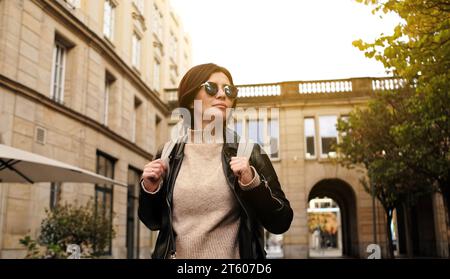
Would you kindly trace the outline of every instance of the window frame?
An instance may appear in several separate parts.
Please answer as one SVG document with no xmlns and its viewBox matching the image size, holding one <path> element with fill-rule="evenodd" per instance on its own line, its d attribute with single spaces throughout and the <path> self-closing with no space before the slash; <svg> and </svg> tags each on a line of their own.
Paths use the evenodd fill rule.
<svg viewBox="0 0 450 279">
<path fill-rule="evenodd" d="M 53 52 L 52 67 L 52 72 L 50 88 L 51 92 L 51 99 L 61 104 L 65 103 L 64 102 L 64 88 L 65 84 L 66 64 L 68 47 L 57 37 L 55 37 Z M 55 93 L 55 85 L 58 87 Z M 58 57 L 58 52 L 60 54 Z"/>
<path fill-rule="evenodd" d="M 49 207 L 52 212 L 57 206 L 58 206 L 60 201 L 61 201 L 62 187 L 63 182 L 51 182 L 50 185 L 50 192 Z"/>
<path fill-rule="evenodd" d="M 267 139 L 269 140 L 265 139 L 266 144 L 270 149 L 270 154 L 268 154 L 271 161 L 278 161 L 281 159 L 280 152 L 280 122 L 279 117 L 267 117 L 269 118 L 265 118 L 265 122 L 264 126 L 266 130 L 265 136 L 266 136 L 270 137 Z M 272 150 L 272 146 L 270 140 L 271 138 L 269 134 L 269 130 L 270 124 L 272 120 L 276 120 L 278 122 L 278 126 L 277 145 L 277 151 L 278 156 L 274 157 L 272 157 L 273 153 Z"/>
<path fill-rule="evenodd" d="M 103 13 L 103 33 L 104 37 L 108 39 L 111 43 L 112 42 L 114 41 L 115 22 L 115 10 L 117 6 L 117 2 L 116 4 L 115 1 L 111 0 L 104 0 Z M 109 6 L 110 10 L 109 20 L 107 23 L 106 18 L 106 13 L 107 13 L 106 9 L 107 5 Z"/>
<path fill-rule="evenodd" d="M 178 41 L 177 37 L 176 37 L 174 32 L 171 29 L 170 34 L 170 40 L 169 44 L 170 50 L 170 55 L 174 63 L 177 64 L 178 58 Z"/>
<path fill-rule="evenodd" d="M 112 232 L 113 222 L 113 211 L 114 203 L 113 205 L 114 197 L 114 185 L 113 183 L 109 189 L 106 184 L 100 185 L 96 183 L 95 186 L 95 218 L 97 218 L 99 209 L 98 198 L 100 192 L 103 196 L 105 201 L 108 194 L 110 197 L 110 207 L 109 211 L 110 225 L 110 229 Z M 106 163 L 111 163 L 111 177 L 108 178 L 114 179 L 115 171 L 115 167 L 117 159 L 106 153 L 98 150 L 96 152 L 96 173 L 109 177 L 105 174 L 100 174 L 99 163 L 100 158 L 104 158 Z M 95 251 L 102 255 L 112 255 L 112 237 L 106 251 Z M 103 213 L 104 211 L 106 215 L 106 208 L 103 208 Z M 103 206 L 105 207 L 106 203 L 103 201 Z M 94 250 L 95 248 L 95 242 L 94 244 Z"/>
<path fill-rule="evenodd" d="M 319 158 L 322 159 L 329 159 L 336 158 L 337 156 L 337 152 L 336 150 L 334 151 L 335 155 L 333 156 L 329 156 L 330 152 L 329 152 L 326 154 L 323 153 L 323 147 L 321 131 L 321 125 L 320 121 L 321 117 L 329 117 L 331 116 L 336 118 L 335 128 L 336 132 L 336 144 L 340 143 L 339 142 L 339 136 L 336 125 L 337 125 L 337 121 L 339 117 L 339 115 L 337 114 L 325 114 L 321 115 L 318 115 L 317 118 L 318 125 L 319 143 Z"/>
<path fill-rule="evenodd" d="M 141 62 L 142 40 L 142 36 L 139 35 L 138 32 L 134 31 L 132 35 L 132 49 L 131 47 L 132 55 L 132 65 L 135 69 L 139 71 L 141 67 L 140 62 Z"/>
<path fill-rule="evenodd" d="M 104 92 L 104 96 L 103 100 L 104 104 L 103 111 L 102 123 L 104 126 L 108 126 L 109 122 L 109 114 L 111 103 L 110 105 L 111 100 L 111 96 L 112 88 L 116 79 L 107 69 L 105 72 Z"/>
<path fill-rule="evenodd" d="M 268 156 L 271 161 L 281 161 L 280 138 L 280 116 L 268 116 L 266 112 L 265 117 L 259 117 L 255 118 L 251 117 L 238 117 L 233 124 L 233 128 L 238 135 L 237 126 L 239 122 L 241 126 L 241 131 L 242 135 L 240 136 L 250 140 L 250 133 L 249 135 L 250 125 L 250 121 L 255 121 L 257 129 L 256 136 L 258 139 L 261 134 L 262 136 L 262 143 L 257 142 L 264 150 Z M 272 157 L 273 153 L 272 152 L 270 140 L 270 135 L 268 135 L 269 125 L 272 120 L 273 119 L 278 121 L 277 149 L 278 157 Z M 260 135 L 259 129 L 262 124 L 262 130 Z"/>
<path fill-rule="evenodd" d="M 155 2 L 153 6 L 153 11 L 154 15 L 152 16 L 153 20 L 152 21 L 153 33 L 157 39 L 158 40 L 161 42 L 163 41 L 163 16 L 158 6 L 157 6 Z"/>
<path fill-rule="evenodd" d="M 104 103 L 103 120 L 103 124 L 106 126 L 108 126 L 108 120 L 109 106 L 110 94 L 111 86 L 111 82 L 109 82 L 105 77 L 104 99 Z"/>
<path fill-rule="evenodd" d="M 140 225 L 138 213 L 139 198 L 140 192 L 139 177 L 142 172 L 143 171 L 139 169 L 130 165 L 128 166 L 127 197 L 127 206 L 126 221 L 126 225 L 125 246 L 127 250 L 127 259 L 140 259 L 139 251 L 140 253 Z M 129 203 L 131 199 L 133 203 L 133 214 L 132 218 L 133 222 L 132 238 L 132 246 L 133 244 L 132 250 L 132 256 L 129 249 L 130 239 L 129 222 L 130 216 L 130 212 Z M 138 178 L 133 185 L 131 184 L 129 178 L 130 172 L 133 172 Z M 130 188 L 134 188 L 132 190 L 130 196 Z"/>
<path fill-rule="evenodd" d="M 160 93 L 161 89 L 161 63 L 159 59 L 155 57 L 153 63 L 154 61 L 153 68 L 153 75 L 152 86 L 155 91 L 159 93 Z"/>
<path fill-rule="evenodd" d="M 314 116 L 306 116 L 303 118 L 303 122 L 304 130 L 303 128 L 304 144 L 304 155 L 306 160 L 313 160 L 317 159 L 317 148 L 316 144 L 317 132 L 316 126 L 317 128 L 316 121 L 316 117 Z M 306 131 L 306 120 L 310 120 L 308 119 L 312 120 L 313 128 L 313 141 L 314 155 L 309 157 L 307 156 L 308 152 L 308 147 Z"/>
<path fill-rule="evenodd" d="M 138 12 L 143 16 L 144 14 L 145 5 L 145 1 L 143 0 L 133 0 L 133 4 Z"/>
</svg>

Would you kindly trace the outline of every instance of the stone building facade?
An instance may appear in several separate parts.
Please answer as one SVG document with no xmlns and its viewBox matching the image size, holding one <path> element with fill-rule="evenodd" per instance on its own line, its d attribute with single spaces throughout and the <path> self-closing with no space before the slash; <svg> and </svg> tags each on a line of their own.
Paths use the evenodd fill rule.
<svg viewBox="0 0 450 279">
<path fill-rule="evenodd" d="M 155 238 L 139 221 L 136 214 L 138 190 L 137 182 L 144 166 L 154 155 L 155 150 L 167 137 L 167 117 L 169 111 L 164 99 L 163 88 L 174 87 L 191 63 L 190 37 L 184 32 L 182 24 L 167 0 L 144 1 L 140 0 L 8 0 L 0 2 L 0 139 L 1 143 L 56 159 L 115 179 L 129 185 L 128 187 L 71 183 L 0 184 L 0 258 L 24 257 L 25 253 L 18 240 L 28 234 L 35 237 L 45 213 L 45 209 L 64 202 L 83 204 L 90 200 L 112 220 L 117 235 L 105 252 L 106 256 L 117 258 L 149 258 Z"/>
<path fill-rule="evenodd" d="M 168 0 L 0 0 L 0 143 L 36 153 L 114 178 L 130 186 L 126 187 L 71 183 L 0 184 L 0 258 L 22 258 L 26 253 L 18 241 L 26 235 L 36 236 L 46 208 L 65 202 L 84 204 L 90 199 L 112 220 L 116 235 L 105 255 L 115 258 L 149 258 L 157 234 L 149 232 L 136 216 L 139 175 L 144 164 L 152 159 L 156 148 L 166 140 L 174 123 L 169 114 L 177 100 L 175 88 L 181 76 L 191 65 L 190 39 L 184 32 L 180 19 L 172 12 Z M 339 138 L 334 125 L 338 118 L 347 116 L 353 108 L 365 106 L 375 91 L 396 88 L 395 79 L 354 78 L 345 80 L 283 82 L 270 84 L 241 85 L 238 106 L 245 113 L 235 118 L 234 127 L 240 134 L 255 138 L 269 153 L 280 180 L 294 210 L 294 220 L 289 231 L 282 236 L 281 258 L 311 258 L 311 239 L 308 224 L 308 206 L 313 198 L 332 199 L 339 207 L 339 246 L 342 256 L 366 258 L 367 246 L 375 242 L 381 246 L 382 255 L 386 255 L 386 235 L 384 211 L 379 203 L 375 202 L 375 223 L 372 199 L 358 181 L 365 171 L 349 170 L 333 163 L 337 154 L 331 147 Z M 400 254 L 405 254 L 409 242 L 413 255 L 428 257 L 448 257 L 448 233 L 441 195 L 436 194 L 420 202 L 412 214 L 414 233 L 411 240 L 405 241 L 404 212 L 397 212 L 397 244 Z M 244 114 L 253 108 L 260 117 L 258 122 Z"/>
<path fill-rule="evenodd" d="M 341 80 L 301 81 L 248 85 L 239 86 L 240 91 L 238 107 L 244 109 L 243 116 L 237 118 L 237 132 L 261 143 L 271 155 L 273 163 L 286 194 L 290 201 L 294 211 L 294 218 L 291 228 L 284 234 L 282 244 L 284 258 L 304 258 L 311 257 L 311 234 L 308 224 L 308 206 L 313 199 L 333 199 L 339 207 L 339 255 L 347 257 L 367 258 L 370 254 L 366 247 L 376 242 L 380 247 L 382 256 L 387 256 L 386 219 L 384 210 L 378 200 L 373 204 L 371 195 L 365 191 L 360 181 L 365 174 L 364 169 L 348 169 L 336 163 L 334 159 L 337 155 L 331 143 L 339 142 L 340 138 L 335 126 L 338 118 L 345 119 L 353 109 L 364 107 L 376 92 L 398 88 L 399 81 L 392 78 L 353 78 Z M 396 236 L 397 256 L 406 256 L 410 249 L 410 255 L 420 257 L 448 257 L 448 231 L 443 200 L 441 194 L 434 194 L 421 200 L 408 212 L 398 208 L 395 224 L 391 227 Z M 250 108 L 265 109 L 258 126 L 251 127 L 252 115 L 244 111 Z M 412 231 L 408 237 L 407 230 Z M 408 226 L 406 220 L 411 220 Z"/>
</svg>

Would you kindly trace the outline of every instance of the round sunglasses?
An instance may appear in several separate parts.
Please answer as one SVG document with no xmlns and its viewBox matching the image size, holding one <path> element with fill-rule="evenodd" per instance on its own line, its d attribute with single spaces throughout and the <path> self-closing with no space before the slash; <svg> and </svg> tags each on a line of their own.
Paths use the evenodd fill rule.
<svg viewBox="0 0 450 279">
<path fill-rule="evenodd" d="M 215 96 L 218 92 L 219 90 L 219 86 L 217 83 L 209 81 L 206 82 L 200 85 L 200 87 L 204 86 L 205 88 L 206 93 L 211 96 Z M 237 97 L 238 93 L 238 89 L 236 86 L 230 85 L 224 85 L 223 88 L 224 93 L 225 91 L 226 96 L 230 98 L 230 99 L 234 99 Z"/>
</svg>

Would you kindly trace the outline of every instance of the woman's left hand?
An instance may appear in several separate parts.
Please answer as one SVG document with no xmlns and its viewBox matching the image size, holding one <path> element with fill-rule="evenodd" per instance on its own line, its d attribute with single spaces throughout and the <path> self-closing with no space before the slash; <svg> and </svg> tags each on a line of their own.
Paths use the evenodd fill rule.
<svg viewBox="0 0 450 279">
<path fill-rule="evenodd" d="M 235 176 L 239 179 L 240 183 L 245 184 L 246 184 L 250 183 L 253 179 L 254 173 L 253 175 L 252 170 L 250 166 L 249 161 L 246 157 L 232 157 L 230 163 L 231 170 L 232 170 Z"/>
</svg>

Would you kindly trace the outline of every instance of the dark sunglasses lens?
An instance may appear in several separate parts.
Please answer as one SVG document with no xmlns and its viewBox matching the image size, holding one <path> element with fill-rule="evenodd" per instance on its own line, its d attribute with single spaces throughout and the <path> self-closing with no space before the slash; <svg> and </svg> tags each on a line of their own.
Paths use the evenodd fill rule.
<svg viewBox="0 0 450 279">
<path fill-rule="evenodd" d="M 213 96 L 218 92 L 217 88 L 218 89 L 216 84 L 209 82 L 208 81 L 205 85 L 205 89 L 207 93 L 208 94 L 212 96 Z"/>
<path fill-rule="evenodd" d="M 226 95 L 231 98 L 236 98 L 238 90 L 236 87 L 228 85 L 226 85 L 225 87 L 224 85 L 224 90 Z"/>
</svg>

